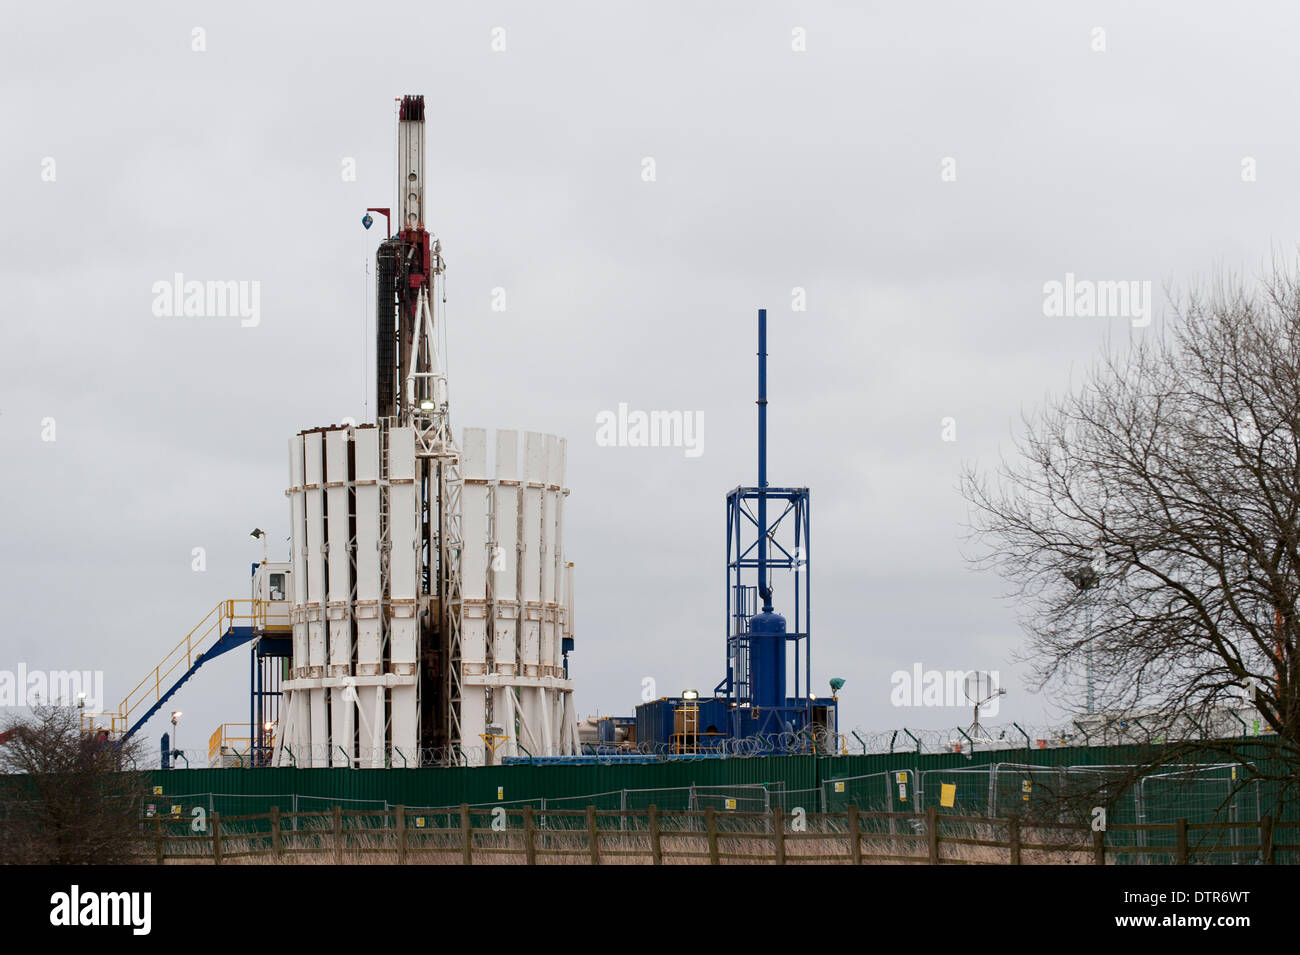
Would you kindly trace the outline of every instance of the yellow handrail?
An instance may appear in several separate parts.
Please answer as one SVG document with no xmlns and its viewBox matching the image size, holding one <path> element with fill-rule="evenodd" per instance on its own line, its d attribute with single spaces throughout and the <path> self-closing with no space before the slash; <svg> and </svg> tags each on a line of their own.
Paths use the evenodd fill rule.
<svg viewBox="0 0 1300 955">
<path fill-rule="evenodd" d="M 248 743 L 245 752 L 251 747 L 254 737 L 252 732 L 254 724 L 248 723 L 226 723 L 220 725 L 209 738 L 209 763 L 213 762 L 220 753 L 223 746 L 229 743 Z M 237 728 L 248 731 L 249 735 L 245 736 L 238 736 L 230 735 L 229 728 Z"/>
<path fill-rule="evenodd" d="M 265 627 L 267 601 L 258 599 L 227 599 L 219 603 L 184 637 L 164 657 L 125 697 L 116 713 L 104 714 L 111 718 L 111 731 L 116 734 L 125 733 L 133 713 L 142 705 L 155 703 L 172 681 L 174 673 L 177 677 L 191 668 L 196 658 L 206 651 L 238 621 L 250 621 L 255 629 Z M 86 714 L 92 721 L 95 714 Z"/>
<path fill-rule="evenodd" d="M 209 760 L 211 761 L 215 753 L 220 748 L 221 742 L 224 737 L 224 731 L 225 725 L 223 724 L 214 731 L 209 740 Z"/>
</svg>

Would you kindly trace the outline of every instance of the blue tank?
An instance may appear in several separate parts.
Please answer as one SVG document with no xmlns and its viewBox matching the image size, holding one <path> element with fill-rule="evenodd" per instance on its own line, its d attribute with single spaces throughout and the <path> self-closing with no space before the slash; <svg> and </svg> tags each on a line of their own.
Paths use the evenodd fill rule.
<svg viewBox="0 0 1300 955">
<path fill-rule="evenodd" d="M 762 708 L 776 708 L 786 706 L 786 642 L 787 622 L 784 616 L 775 612 L 762 612 L 751 617 L 749 622 L 751 705 Z"/>
</svg>

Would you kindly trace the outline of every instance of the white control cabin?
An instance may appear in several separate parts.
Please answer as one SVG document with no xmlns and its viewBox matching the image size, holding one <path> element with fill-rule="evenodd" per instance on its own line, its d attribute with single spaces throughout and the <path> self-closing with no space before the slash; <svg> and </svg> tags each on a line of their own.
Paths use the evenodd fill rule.
<svg viewBox="0 0 1300 955">
<path fill-rule="evenodd" d="M 252 578 L 252 598 L 257 601 L 265 601 L 260 606 L 265 610 L 264 629 L 268 631 L 287 631 L 291 630 L 290 607 L 290 591 L 291 565 L 287 562 L 271 562 L 267 561 L 254 566 Z"/>
</svg>

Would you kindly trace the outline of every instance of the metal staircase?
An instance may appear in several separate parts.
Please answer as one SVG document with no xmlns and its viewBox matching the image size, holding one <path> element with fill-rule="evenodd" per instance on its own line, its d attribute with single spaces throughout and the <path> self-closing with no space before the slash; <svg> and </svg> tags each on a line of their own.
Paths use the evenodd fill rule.
<svg viewBox="0 0 1300 955">
<path fill-rule="evenodd" d="M 186 683 L 203 664 L 233 649 L 245 645 L 265 631 L 267 601 L 248 599 L 230 599 L 221 602 L 200 621 L 124 699 L 115 713 L 83 713 L 82 728 L 88 732 L 107 730 L 111 736 L 129 739 Z"/>
</svg>

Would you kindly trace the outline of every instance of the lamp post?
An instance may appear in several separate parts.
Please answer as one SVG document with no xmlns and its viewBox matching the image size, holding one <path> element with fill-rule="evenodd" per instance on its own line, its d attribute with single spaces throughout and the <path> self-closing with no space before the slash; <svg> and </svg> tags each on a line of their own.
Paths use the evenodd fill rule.
<svg viewBox="0 0 1300 955">
<path fill-rule="evenodd" d="M 180 748 L 178 742 L 178 724 L 183 714 L 182 711 L 177 710 L 172 712 L 171 717 L 171 722 L 173 727 L 172 738 L 173 753 L 178 753 Z"/>
<path fill-rule="evenodd" d="M 267 536 L 265 531 L 259 528 L 255 528 L 250 532 L 250 536 L 254 539 L 262 539 L 264 555 L 263 563 L 267 563 L 269 559 L 268 554 Z"/>
</svg>

